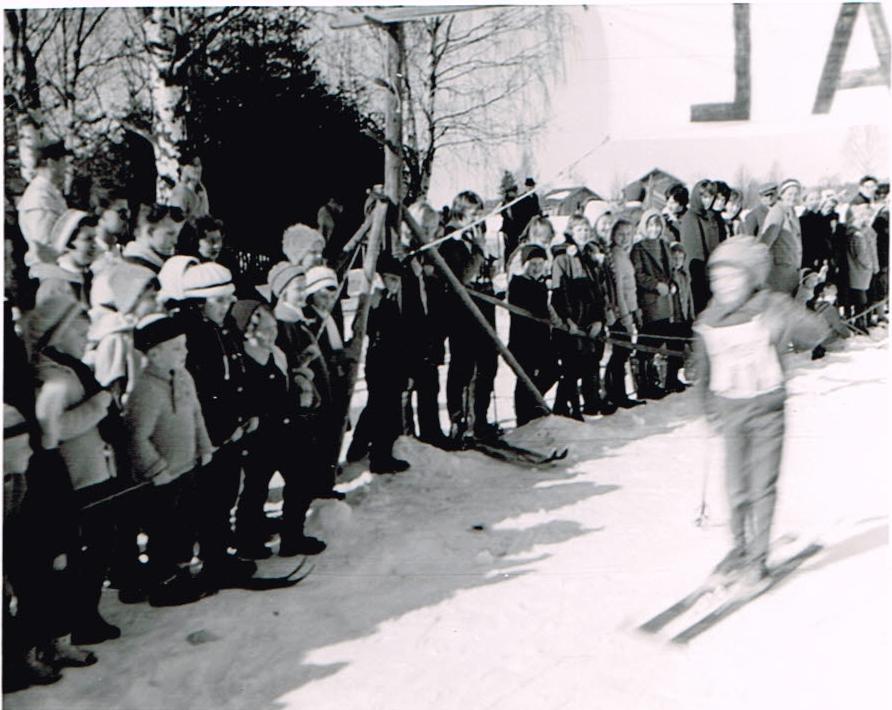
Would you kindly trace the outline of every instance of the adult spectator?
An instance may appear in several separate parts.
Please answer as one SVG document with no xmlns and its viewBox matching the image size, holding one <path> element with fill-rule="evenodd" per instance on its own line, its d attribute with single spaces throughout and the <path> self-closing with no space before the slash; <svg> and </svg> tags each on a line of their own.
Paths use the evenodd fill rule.
<svg viewBox="0 0 892 710">
<path fill-rule="evenodd" d="M 336 229 L 338 219 L 343 211 L 343 206 L 333 197 L 329 197 L 326 203 L 320 207 L 317 213 L 317 229 L 324 237 L 327 245 L 331 246 Z"/>
<path fill-rule="evenodd" d="M 801 190 L 801 184 L 796 179 L 786 179 L 780 185 L 778 202 L 773 205 L 765 218 L 758 240 L 768 247 L 772 260 L 772 265 L 766 283 L 769 288 L 792 295 L 799 285 L 799 272 L 802 262 L 802 239 L 800 225 L 795 209 Z"/>
<path fill-rule="evenodd" d="M 37 150 L 35 175 L 28 185 L 20 201 L 18 208 L 20 229 L 29 247 L 25 259 L 28 266 L 40 261 L 53 263 L 59 255 L 50 242 L 52 229 L 58 219 L 68 208 L 62 191 L 67 163 L 67 157 L 71 154 L 62 141 L 52 141 L 40 145 Z"/>
<path fill-rule="evenodd" d="M 727 237 L 736 236 L 741 233 L 742 227 L 742 222 L 741 215 L 743 203 L 743 196 L 738 190 L 732 190 L 723 211 L 720 216 L 725 228 Z"/>
<path fill-rule="evenodd" d="M 759 198 L 760 202 L 749 212 L 744 220 L 743 224 L 742 235 L 758 236 L 761 232 L 764 221 L 770 208 L 774 205 L 777 200 L 777 185 L 774 183 L 765 183 L 759 189 Z"/>
<path fill-rule="evenodd" d="M 880 206 L 873 223 L 872 227 L 876 234 L 879 271 L 875 278 L 874 284 L 873 301 L 877 302 L 888 297 L 889 291 L 888 281 L 889 261 L 889 183 L 882 183 L 878 187 L 875 197 L 876 201 Z M 881 309 L 879 317 L 881 321 L 886 320 Z"/>
<path fill-rule="evenodd" d="M 727 225 L 723 219 L 722 215 L 731 196 L 732 191 L 730 185 L 720 180 L 715 181 L 716 192 L 711 209 L 715 213 L 716 223 L 719 229 L 719 240 L 723 241 L 730 235 L 727 229 Z"/>
<path fill-rule="evenodd" d="M 185 154 L 180 169 L 179 179 L 171 192 L 170 204 L 183 210 L 187 221 L 193 222 L 199 218 L 210 214 L 208 193 L 201 181 L 203 169 L 200 157 L 196 153 Z"/>
<path fill-rule="evenodd" d="M 830 265 L 832 259 L 833 239 L 833 232 L 835 225 L 835 215 L 836 201 L 835 194 L 831 191 L 822 198 L 821 194 L 817 193 L 817 205 L 812 207 L 813 203 L 812 199 L 806 199 L 806 208 L 799 218 L 802 241 L 802 267 L 818 271 L 826 265 Z M 806 198 L 812 198 L 814 193 L 810 193 Z"/>
<path fill-rule="evenodd" d="M 688 265 L 695 308 L 698 313 L 705 307 L 711 296 L 706 269 L 706 263 L 713 250 L 718 246 L 720 234 L 715 214 L 711 209 L 715 194 L 715 185 L 709 180 L 700 180 L 691 192 L 688 210 L 681 221 L 680 239 L 688 258 Z"/>
<path fill-rule="evenodd" d="M 686 187 L 680 183 L 675 183 L 666 191 L 666 202 L 662 211 L 662 215 L 668 232 L 663 236 L 674 243 L 680 241 L 681 221 L 688 208 L 689 200 L 689 193 Z"/>
<path fill-rule="evenodd" d="M 124 261 L 147 267 L 158 274 L 165 260 L 173 256 L 185 217 L 184 213 L 179 207 L 156 204 L 154 205 L 141 205 L 138 218 L 136 239 L 127 245 L 123 251 Z"/>
</svg>

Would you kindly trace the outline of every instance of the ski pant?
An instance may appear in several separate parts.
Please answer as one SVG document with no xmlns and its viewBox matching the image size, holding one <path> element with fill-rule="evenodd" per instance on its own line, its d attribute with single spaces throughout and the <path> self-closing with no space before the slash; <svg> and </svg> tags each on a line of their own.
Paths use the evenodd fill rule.
<svg viewBox="0 0 892 710">
<path fill-rule="evenodd" d="M 267 536 L 266 516 L 264 508 L 269 492 L 269 485 L 274 473 L 278 470 L 284 481 L 282 519 L 282 538 L 293 536 L 302 537 L 307 512 L 319 485 L 319 473 L 322 468 L 321 458 L 312 454 L 314 447 L 311 426 L 305 422 L 293 428 L 278 430 L 279 436 L 263 434 L 261 430 L 252 434 L 246 444 L 247 455 L 244 459 L 244 478 L 236 512 L 236 530 L 239 544 L 264 544 Z M 282 442 L 291 440 L 305 449 L 308 455 L 297 457 L 292 451 L 282 451 Z"/>
<path fill-rule="evenodd" d="M 771 529 L 776 501 L 776 486 L 779 475 L 785 426 L 784 421 L 785 393 L 782 389 L 749 399 L 715 398 L 719 416 L 719 425 L 725 448 L 726 487 L 729 500 L 731 530 L 736 546 L 745 552 L 747 564 L 765 564 L 769 550 Z"/>
<path fill-rule="evenodd" d="M 533 382 L 542 396 L 553 386 L 558 377 L 558 368 L 553 356 L 550 343 L 545 342 L 535 351 L 524 348 L 512 347 L 512 353 L 517 361 Z M 516 425 L 520 426 L 546 414 L 525 385 L 518 379 L 515 385 L 514 398 Z"/>
<path fill-rule="evenodd" d="M 465 395 L 473 381 L 473 400 L 474 404 L 472 413 L 475 424 L 481 425 L 487 422 L 487 415 L 498 365 L 498 351 L 490 338 L 479 323 L 462 313 L 460 318 L 456 318 L 452 331 L 449 336 L 449 347 L 450 359 L 447 378 L 447 406 L 451 422 L 466 422 L 465 403 Z M 495 328 L 495 306 L 487 303 L 477 303 L 478 307 L 492 327 Z"/>
<path fill-rule="evenodd" d="M 227 556 L 227 549 L 232 543 L 231 513 L 238 496 L 244 448 L 239 441 L 222 446 L 214 455 L 210 463 L 197 469 L 195 490 L 196 496 L 195 508 L 200 556 L 205 565 L 221 561 Z"/>
<path fill-rule="evenodd" d="M 196 534 L 193 521 L 198 511 L 196 507 L 195 472 L 187 472 L 173 481 L 163 485 L 155 486 L 148 491 L 145 502 L 145 527 L 148 538 L 147 552 L 149 557 L 150 587 L 160 583 L 175 573 L 180 566 L 189 563 L 192 559 Z"/>
</svg>

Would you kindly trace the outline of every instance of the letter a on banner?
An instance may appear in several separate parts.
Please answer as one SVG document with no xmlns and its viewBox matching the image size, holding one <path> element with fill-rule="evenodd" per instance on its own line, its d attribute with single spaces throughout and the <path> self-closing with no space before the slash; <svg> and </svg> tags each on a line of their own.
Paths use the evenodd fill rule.
<svg viewBox="0 0 892 710">
<path fill-rule="evenodd" d="M 881 7 L 878 3 L 844 3 L 841 7 L 819 85 L 812 114 L 824 114 L 829 113 L 836 91 L 840 90 L 876 86 L 888 86 L 890 82 L 890 38 Z M 862 7 L 869 22 L 871 35 L 879 60 L 879 65 L 871 69 L 855 70 L 844 72 L 842 70 L 858 13 Z"/>
</svg>

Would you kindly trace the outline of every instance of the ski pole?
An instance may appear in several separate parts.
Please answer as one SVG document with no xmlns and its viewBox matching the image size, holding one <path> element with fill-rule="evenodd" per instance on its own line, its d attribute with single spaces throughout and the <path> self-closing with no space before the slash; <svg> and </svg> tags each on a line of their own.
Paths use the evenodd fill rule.
<svg viewBox="0 0 892 710">
<path fill-rule="evenodd" d="M 709 473 L 713 463 L 713 443 L 711 433 L 707 441 L 708 447 L 705 458 L 706 464 L 703 471 L 701 490 L 701 499 L 695 524 L 698 527 L 703 527 L 708 519 L 708 512 L 706 498 Z"/>
</svg>

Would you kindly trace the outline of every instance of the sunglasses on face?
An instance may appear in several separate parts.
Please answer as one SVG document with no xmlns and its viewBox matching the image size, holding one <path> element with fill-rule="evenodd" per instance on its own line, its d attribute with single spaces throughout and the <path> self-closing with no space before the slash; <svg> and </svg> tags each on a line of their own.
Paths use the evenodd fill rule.
<svg viewBox="0 0 892 710">
<path fill-rule="evenodd" d="M 149 207 L 146 217 L 147 221 L 151 223 L 157 223 L 168 217 L 176 223 L 180 223 L 185 221 L 185 213 L 180 207 L 160 204 L 156 203 Z"/>
</svg>

